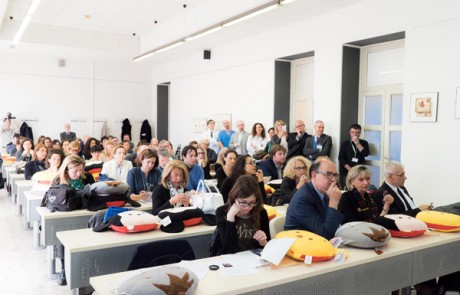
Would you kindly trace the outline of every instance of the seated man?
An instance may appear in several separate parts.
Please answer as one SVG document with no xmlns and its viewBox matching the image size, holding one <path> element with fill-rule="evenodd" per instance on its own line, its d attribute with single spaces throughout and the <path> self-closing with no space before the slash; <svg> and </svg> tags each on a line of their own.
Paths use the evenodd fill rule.
<svg viewBox="0 0 460 295">
<path fill-rule="evenodd" d="M 204 173 L 203 169 L 197 162 L 197 149 L 193 146 L 189 145 L 182 148 L 182 157 L 185 165 L 187 166 L 189 174 L 189 178 L 186 190 L 196 190 L 200 180 L 204 180 Z"/>
<path fill-rule="evenodd" d="M 292 230 L 297 229 L 310 231 L 327 239 L 332 239 L 341 223 L 343 215 L 337 210 L 342 193 L 337 184 L 338 175 L 336 165 L 328 159 L 324 158 L 319 158 L 310 168 L 310 181 L 294 194 L 287 210 L 285 226 L 284 230 Z"/>
<path fill-rule="evenodd" d="M 272 148 L 269 153 L 269 158 L 265 160 L 260 162 L 259 166 L 262 171 L 264 176 L 271 176 L 271 180 L 278 179 L 282 179 L 284 164 L 286 160 L 286 149 L 283 145 L 272 145 Z"/>
<path fill-rule="evenodd" d="M 431 205 L 423 204 L 417 207 L 413 201 L 404 185 L 406 178 L 404 167 L 401 163 L 394 161 L 389 161 L 385 166 L 385 180 L 384 182 L 377 191 L 375 196 L 377 205 L 381 211 L 383 207 L 383 199 L 386 194 L 390 194 L 394 198 L 394 202 L 390 205 L 388 214 L 405 214 L 414 217 L 421 211 L 429 210 L 433 207 Z"/>
</svg>

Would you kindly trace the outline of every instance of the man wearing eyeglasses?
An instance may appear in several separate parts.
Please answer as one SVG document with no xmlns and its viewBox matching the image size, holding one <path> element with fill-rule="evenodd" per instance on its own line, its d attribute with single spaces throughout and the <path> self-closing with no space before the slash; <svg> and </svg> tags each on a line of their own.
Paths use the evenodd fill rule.
<svg viewBox="0 0 460 295">
<path fill-rule="evenodd" d="M 327 158 L 319 158 L 310 168 L 310 177 L 311 181 L 305 185 L 295 193 L 288 207 L 284 230 L 293 230 L 297 229 L 310 231 L 327 239 L 333 238 L 338 227 L 340 226 L 343 216 L 338 210 L 338 204 L 342 195 L 342 191 L 338 188 L 337 183 L 338 176 L 335 164 Z"/>
<path fill-rule="evenodd" d="M 358 124 L 351 124 L 349 133 L 351 138 L 342 143 L 340 147 L 338 159 L 340 164 L 340 183 L 341 187 L 345 187 L 345 181 L 348 171 L 353 167 L 360 164 L 365 164 L 365 157 L 369 156 L 369 145 L 366 140 L 360 139 L 361 131 L 361 126 Z"/>
<path fill-rule="evenodd" d="M 304 148 L 306 141 L 309 137 L 311 137 L 305 130 L 305 123 L 301 120 L 296 120 L 295 123 L 295 132 L 289 133 L 287 141 L 288 145 L 288 152 L 286 156 L 286 161 L 295 156 L 302 155 L 302 152 Z"/>
<path fill-rule="evenodd" d="M 377 203 L 381 211 L 383 207 L 383 203 L 382 201 L 385 195 L 390 194 L 394 198 L 394 202 L 389 206 L 388 214 L 406 214 L 415 217 L 419 212 L 432 209 L 432 205 L 423 204 L 418 207 L 415 204 L 404 185 L 407 178 L 405 174 L 404 166 L 400 163 L 396 161 L 389 161 L 385 166 L 385 179 L 383 183 L 377 191 L 375 196 Z"/>
</svg>

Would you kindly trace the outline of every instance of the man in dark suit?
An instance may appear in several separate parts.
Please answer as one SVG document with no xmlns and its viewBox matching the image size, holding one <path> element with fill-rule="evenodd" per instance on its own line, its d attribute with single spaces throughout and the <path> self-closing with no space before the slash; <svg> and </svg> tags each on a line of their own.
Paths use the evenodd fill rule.
<svg viewBox="0 0 460 295">
<path fill-rule="evenodd" d="M 64 126 L 65 131 L 61 133 L 60 134 L 60 138 L 61 142 L 65 140 L 67 140 L 70 142 L 74 141 L 76 138 L 76 133 L 70 131 L 70 125 L 69 123 L 65 123 Z"/>
<path fill-rule="evenodd" d="M 270 149 L 269 158 L 263 161 L 261 161 L 259 166 L 262 171 L 264 176 L 271 176 L 271 180 L 278 179 L 282 179 L 283 175 L 284 164 L 286 160 L 286 148 L 281 145 L 273 145 L 271 151 Z"/>
<path fill-rule="evenodd" d="M 343 214 L 338 211 L 338 206 L 342 193 L 337 184 L 338 177 L 336 165 L 327 158 L 320 158 L 310 168 L 310 181 L 295 193 L 289 204 L 286 216 L 285 230 L 292 230 L 297 229 L 310 231 L 327 239 L 333 238 L 343 218 Z"/>
<path fill-rule="evenodd" d="M 432 205 L 423 204 L 417 207 L 404 186 L 406 178 L 404 167 L 401 163 L 394 161 L 389 161 L 385 166 L 385 180 L 384 182 L 377 191 L 375 197 L 380 210 L 382 210 L 383 206 L 382 200 L 385 195 L 390 194 L 394 198 L 394 202 L 389 206 L 388 214 L 406 214 L 415 217 L 418 212 L 432 209 Z"/>
<path fill-rule="evenodd" d="M 288 146 L 288 151 L 286 157 L 286 161 L 295 156 L 302 155 L 302 152 L 304 148 L 306 140 L 311 136 L 306 132 L 305 131 L 305 125 L 303 121 L 301 120 L 296 120 L 295 123 L 295 128 L 296 132 L 289 133 L 287 140 Z"/>
<path fill-rule="evenodd" d="M 338 157 L 340 170 L 340 183 L 341 187 L 345 187 L 345 181 L 348 171 L 353 167 L 360 164 L 365 165 L 365 157 L 369 156 L 369 145 L 367 141 L 360 139 L 361 131 L 361 126 L 358 124 L 352 124 L 349 131 L 350 139 L 346 140 L 341 144 Z"/>
<path fill-rule="evenodd" d="M 303 155 L 313 162 L 320 156 L 330 156 L 331 151 L 332 147 L 332 138 L 324 133 L 324 124 L 321 120 L 317 120 L 314 124 L 314 130 L 315 134 L 311 137 L 307 138 L 303 151 Z"/>
</svg>

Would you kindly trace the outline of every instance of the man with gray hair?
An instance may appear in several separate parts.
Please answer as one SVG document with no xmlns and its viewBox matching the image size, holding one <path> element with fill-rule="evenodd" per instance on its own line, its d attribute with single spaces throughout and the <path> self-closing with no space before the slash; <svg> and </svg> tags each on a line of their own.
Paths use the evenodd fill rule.
<svg viewBox="0 0 460 295">
<path fill-rule="evenodd" d="M 322 120 L 317 120 L 314 124 L 314 135 L 306 139 L 305 146 L 303 150 L 303 155 L 313 162 L 320 156 L 326 156 L 330 157 L 332 146 L 332 138 L 324 133 L 324 124 Z"/>
<path fill-rule="evenodd" d="M 249 135 L 249 133 L 244 130 L 245 126 L 245 125 L 244 121 L 238 119 L 237 124 L 237 132 L 232 135 L 230 139 L 229 145 L 228 147 L 235 150 L 239 155 L 244 155 L 248 154 L 247 149 L 247 142 Z"/>
<path fill-rule="evenodd" d="M 415 204 L 404 185 L 407 178 L 404 167 L 400 162 L 394 161 L 389 161 L 385 166 L 385 178 L 384 182 L 377 191 L 375 196 L 377 205 L 379 206 L 379 210 L 383 210 L 383 203 L 382 201 L 385 195 L 389 194 L 394 198 L 394 202 L 389 206 L 388 214 L 403 214 L 415 217 L 418 212 L 432 209 L 432 205 L 423 204 L 418 207 Z"/>
</svg>

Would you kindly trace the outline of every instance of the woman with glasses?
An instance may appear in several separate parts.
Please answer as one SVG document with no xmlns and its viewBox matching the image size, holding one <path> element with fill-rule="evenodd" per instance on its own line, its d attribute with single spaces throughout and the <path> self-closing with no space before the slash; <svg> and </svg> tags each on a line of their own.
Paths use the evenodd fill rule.
<svg viewBox="0 0 460 295">
<path fill-rule="evenodd" d="M 229 194 L 231 190 L 236 182 L 238 178 L 244 175 L 251 175 L 255 179 L 258 184 L 262 199 L 263 203 L 267 203 L 267 199 L 264 184 L 262 171 L 257 169 L 254 159 L 248 155 L 243 155 L 238 157 L 235 163 L 230 177 L 226 178 L 223 182 L 220 191 L 223 197 L 225 204 L 229 198 Z"/>
<path fill-rule="evenodd" d="M 279 192 L 278 200 L 274 203 L 272 202 L 273 205 L 282 205 L 286 203 L 289 203 L 295 193 L 305 184 L 309 181 L 309 170 L 312 163 L 303 156 L 295 156 L 288 161 L 285 168 L 283 173 L 283 177 Z"/>
<path fill-rule="evenodd" d="M 359 165 L 349 169 L 346 179 L 346 186 L 348 190 L 342 196 L 339 203 L 338 209 L 343 215 L 342 224 L 354 221 L 359 221 L 374 222 L 378 217 L 386 215 L 390 206 L 393 201 L 393 197 L 388 194 L 383 198 L 383 209 L 379 211 L 379 207 L 375 202 L 374 198 L 368 195 L 368 191 L 371 184 L 370 181 L 372 173 L 370 169 L 363 165 Z"/>
<path fill-rule="evenodd" d="M 214 242 L 212 252 L 217 255 L 234 253 L 242 251 L 263 248 L 269 239 L 269 222 L 267 213 L 263 206 L 263 202 L 256 178 L 250 175 L 243 175 L 238 178 L 235 183 L 229 194 L 229 202 L 216 210 L 217 230 L 218 236 Z"/>
</svg>

